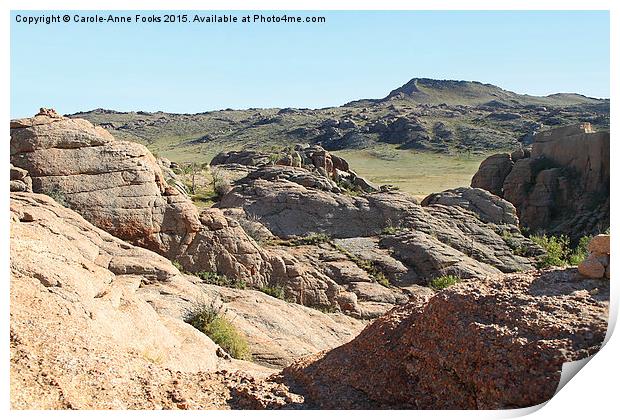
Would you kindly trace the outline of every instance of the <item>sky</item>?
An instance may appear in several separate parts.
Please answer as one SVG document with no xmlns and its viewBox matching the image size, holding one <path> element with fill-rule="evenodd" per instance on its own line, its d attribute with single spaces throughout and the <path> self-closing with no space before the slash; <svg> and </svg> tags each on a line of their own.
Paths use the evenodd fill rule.
<svg viewBox="0 0 620 420">
<path fill-rule="evenodd" d="M 341 105 L 349 101 L 364 98 L 381 98 L 414 77 L 481 81 L 520 93 L 543 95 L 560 92 L 574 92 L 596 97 L 609 97 L 610 72 L 609 49 L 609 13 L 605 11 L 487 11 L 311 12 L 287 12 L 296 16 L 325 16 L 326 23 L 241 23 L 231 24 L 187 23 L 75 23 L 29 24 L 16 22 L 16 16 L 68 15 L 91 15 L 95 12 L 13 12 L 11 18 L 11 118 L 31 116 L 41 107 L 52 107 L 64 114 L 101 108 L 123 111 L 158 111 L 194 113 L 227 108 L 240 109 L 255 107 L 298 107 L 315 108 Z M 113 14 L 127 16 L 175 13 L 124 11 Z M 184 12 L 191 20 L 194 14 L 208 16 L 216 12 Z M 254 12 L 234 12 L 240 17 Z M 97 12 L 106 17 L 111 12 Z"/>
</svg>

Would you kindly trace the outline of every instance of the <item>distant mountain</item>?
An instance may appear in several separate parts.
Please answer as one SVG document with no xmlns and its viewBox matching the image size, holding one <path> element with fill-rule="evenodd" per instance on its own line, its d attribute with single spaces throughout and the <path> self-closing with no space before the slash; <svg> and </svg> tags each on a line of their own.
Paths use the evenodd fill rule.
<svg viewBox="0 0 620 420">
<path fill-rule="evenodd" d="M 597 130 L 609 130 L 609 99 L 596 99 L 577 94 L 563 93 L 542 97 L 517 94 L 492 85 L 475 82 L 416 78 L 389 93 L 385 98 L 354 101 L 339 107 L 316 109 L 269 109 L 223 110 L 192 114 L 177 114 L 162 112 L 122 112 L 100 109 L 75 114 L 70 116 L 84 118 L 107 129 L 117 138 L 139 142 L 148 145 L 151 150 L 173 159 L 207 161 L 219 151 L 246 148 L 270 150 L 275 147 L 289 146 L 299 143 L 317 143 L 331 150 L 372 148 L 387 143 L 400 148 L 451 154 L 460 153 L 487 154 L 491 151 L 514 149 L 520 142 L 527 144 L 534 132 L 545 128 L 589 121 Z"/>
<path fill-rule="evenodd" d="M 558 93 L 546 96 L 538 96 L 518 94 L 491 84 L 486 84 L 474 81 L 440 80 L 425 78 L 414 78 L 402 86 L 393 90 L 384 98 L 358 101 L 353 101 L 350 105 L 362 103 L 366 101 L 376 103 L 397 100 L 405 100 L 420 104 L 438 104 L 475 106 L 489 104 L 499 106 L 503 105 L 508 107 L 533 105 L 546 106 L 561 106 L 590 104 L 595 105 L 609 103 L 609 99 L 597 99 L 574 93 Z"/>
</svg>

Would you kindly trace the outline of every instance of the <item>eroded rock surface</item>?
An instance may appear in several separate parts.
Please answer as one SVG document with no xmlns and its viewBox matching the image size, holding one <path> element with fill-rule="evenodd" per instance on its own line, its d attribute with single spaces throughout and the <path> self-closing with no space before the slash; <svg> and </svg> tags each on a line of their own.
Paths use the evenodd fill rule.
<svg viewBox="0 0 620 420">
<path fill-rule="evenodd" d="M 230 289 L 201 283 L 200 279 L 180 273 L 168 260 L 150 251 L 133 246 L 93 226 L 75 212 L 60 205 L 45 195 L 14 192 L 11 197 L 11 398 L 13 408 L 227 408 L 232 382 L 244 382 L 233 373 L 240 370 L 257 379 L 274 372 L 267 367 L 285 366 L 297 357 L 336 346 L 353 338 L 364 326 L 360 322 L 340 314 L 327 314 L 267 296 L 257 291 Z M 226 359 L 219 347 L 205 335 L 184 322 L 186 314 L 200 302 L 214 302 L 222 305 L 222 312 L 248 339 L 256 363 Z"/>
<path fill-rule="evenodd" d="M 73 209 L 96 226 L 119 238 L 154 251 L 181 264 L 184 269 L 195 273 L 214 272 L 245 282 L 249 286 L 257 288 L 276 285 L 287 289 L 289 298 L 313 306 L 338 306 L 336 299 L 342 289 L 330 286 L 321 276 L 281 251 L 276 254 L 269 253 L 250 238 L 236 220 L 217 209 L 206 209 L 200 212 L 187 197 L 168 184 L 158 162 L 144 146 L 135 143 L 116 141 L 107 131 L 84 120 L 63 118 L 51 110 L 42 110 L 36 117 L 11 121 L 11 161 L 15 166 L 12 170 L 12 185 L 20 181 L 20 190 L 26 190 L 26 180 L 32 179 L 32 190 L 47 194 L 63 205 Z M 307 291 L 302 299 L 301 288 Z M 334 182 L 317 176 L 327 182 Z"/>
<path fill-rule="evenodd" d="M 505 275 L 481 281 L 466 282 L 449 288 L 431 296 L 420 295 L 391 311 L 366 328 L 355 340 L 331 351 L 300 360 L 269 381 L 285 383 L 290 390 L 305 397 L 305 402 L 311 407 L 328 409 L 367 408 L 452 409 L 502 409 L 532 406 L 544 402 L 554 394 L 560 378 L 562 363 L 590 356 L 598 350 L 606 334 L 609 297 L 608 283 L 595 280 L 581 280 L 574 270 L 553 272 Z"/>
<path fill-rule="evenodd" d="M 537 133 L 533 139 L 531 154 L 518 151 L 509 156 L 508 154 L 495 155 L 483 161 L 472 180 L 471 186 L 485 189 L 508 200 L 516 207 L 521 223 L 532 230 L 544 230 L 551 234 L 568 234 L 575 243 L 581 236 L 600 233 L 609 227 L 610 157 L 610 141 L 609 132 L 594 132 L 588 122 L 578 125 L 563 127 Z"/>
</svg>

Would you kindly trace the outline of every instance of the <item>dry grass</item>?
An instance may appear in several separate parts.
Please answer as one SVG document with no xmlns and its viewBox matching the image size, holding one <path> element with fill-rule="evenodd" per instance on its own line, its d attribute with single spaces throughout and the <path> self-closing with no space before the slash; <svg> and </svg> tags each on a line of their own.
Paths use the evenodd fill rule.
<svg viewBox="0 0 620 420">
<path fill-rule="evenodd" d="M 470 157 L 443 155 L 432 153 L 407 150 L 397 150 L 392 147 L 387 146 L 370 150 L 347 150 L 335 152 L 338 156 L 345 158 L 357 173 L 378 185 L 391 184 L 398 187 L 403 191 L 420 198 L 424 197 L 428 194 L 462 186 L 469 186 L 471 180 L 485 156 L 474 155 Z"/>
</svg>

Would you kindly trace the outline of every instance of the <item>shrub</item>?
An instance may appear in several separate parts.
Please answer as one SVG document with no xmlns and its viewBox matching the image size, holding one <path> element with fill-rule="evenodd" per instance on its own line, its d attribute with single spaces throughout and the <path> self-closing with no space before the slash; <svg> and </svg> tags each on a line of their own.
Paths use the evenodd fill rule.
<svg viewBox="0 0 620 420">
<path fill-rule="evenodd" d="M 284 300 L 285 295 L 284 293 L 284 289 L 282 286 L 276 285 L 272 285 L 274 286 L 264 286 L 259 289 L 262 292 L 273 297 Z"/>
<path fill-rule="evenodd" d="M 579 241 L 575 249 L 571 249 L 570 244 L 570 240 L 566 235 L 554 236 L 548 236 L 544 235 L 534 235 L 529 238 L 545 250 L 545 255 L 540 258 L 538 262 L 539 269 L 554 266 L 563 267 L 569 265 L 577 265 L 583 261 L 588 255 L 587 246 L 592 236 L 583 236 Z"/>
<path fill-rule="evenodd" d="M 215 285 L 240 289 L 244 289 L 248 286 L 245 281 L 241 279 L 232 279 L 224 275 L 221 275 L 215 272 L 207 271 L 202 271 L 195 274 L 206 283 Z"/>
<path fill-rule="evenodd" d="M 397 227 L 393 226 L 387 226 L 382 230 L 382 234 L 387 235 L 393 235 L 399 232 L 401 229 Z"/>
<path fill-rule="evenodd" d="M 429 283 L 429 287 L 435 290 L 441 290 L 451 286 L 459 282 L 460 280 L 459 278 L 453 275 L 446 275 L 432 279 Z"/>
<path fill-rule="evenodd" d="M 212 181 L 212 189 L 220 198 L 232 190 L 232 183 L 224 170 L 220 169 L 214 169 L 211 171 Z"/>
<path fill-rule="evenodd" d="M 568 260 L 569 265 L 578 265 L 586 259 L 588 255 L 588 250 L 587 248 L 589 243 L 593 236 L 584 236 L 581 237 L 577 246 L 572 252 L 569 257 Z"/>
<path fill-rule="evenodd" d="M 385 222 L 387 222 L 387 226 L 382 230 L 382 234 L 389 235 L 393 235 L 397 233 L 402 230 L 402 227 L 398 225 L 394 225 L 391 220 L 392 219 L 389 219 Z"/>
<path fill-rule="evenodd" d="M 545 250 L 545 255 L 541 257 L 538 263 L 539 267 L 544 268 L 544 267 L 557 266 L 563 267 L 567 264 L 567 260 L 570 250 L 570 242 L 568 237 L 564 235 L 557 236 L 548 236 L 544 234 L 542 235 L 534 235 L 530 237 L 531 240 Z"/>
<path fill-rule="evenodd" d="M 379 284 L 385 287 L 389 287 L 390 286 L 390 282 L 383 272 L 374 269 L 372 274 L 371 272 L 371 274 Z"/>
<path fill-rule="evenodd" d="M 185 318 L 185 322 L 202 332 L 209 337 L 233 357 L 237 359 L 251 360 L 251 354 L 247 340 L 245 336 L 237 330 L 233 324 L 221 314 L 221 306 L 216 306 L 212 301 L 210 304 L 202 303 L 197 304 L 194 308 L 189 311 Z"/>
<path fill-rule="evenodd" d="M 181 272 L 184 273 L 185 271 L 183 265 L 177 260 L 173 260 L 171 264 Z"/>
<path fill-rule="evenodd" d="M 331 238 L 325 234 L 320 233 L 316 234 L 311 234 L 305 237 L 294 239 L 290 241 L 293 246 L 310 245 L 318 245 L 324 243 L 330 242 Z"/>
</svg>

